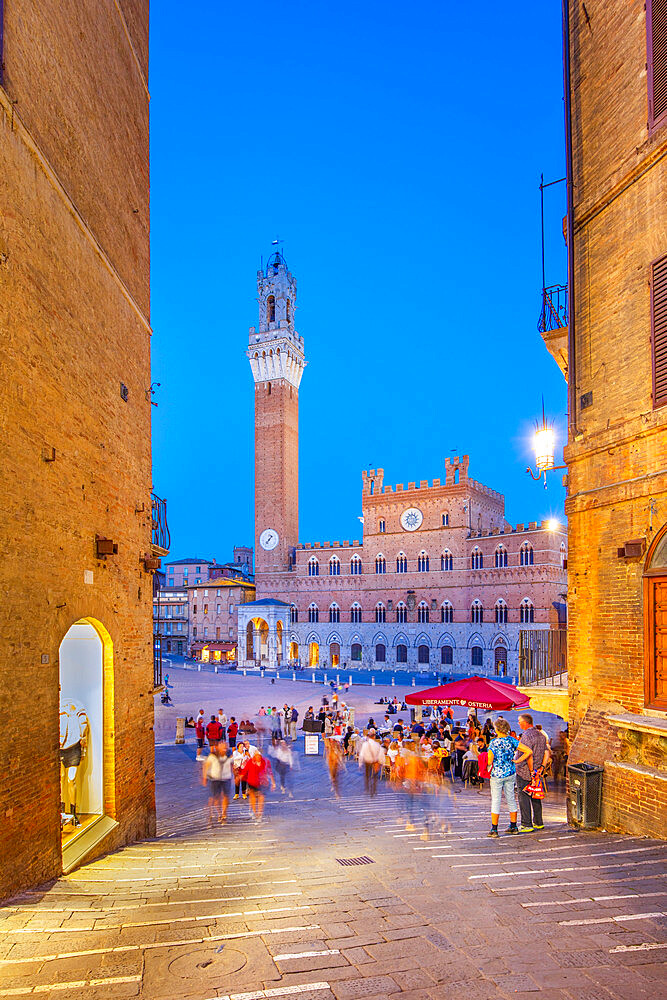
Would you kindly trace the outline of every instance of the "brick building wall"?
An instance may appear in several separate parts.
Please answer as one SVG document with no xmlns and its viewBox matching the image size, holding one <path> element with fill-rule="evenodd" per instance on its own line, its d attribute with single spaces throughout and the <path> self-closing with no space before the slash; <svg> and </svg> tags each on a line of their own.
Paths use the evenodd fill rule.
<svg viewBox="0 0 667 1000">
<path fill-rule="evenodd" d="M 151 408 L 144 391 L 150 385 L 148 107 L 146 76 L 148 4 L 139 0 L 115 3 L 16 0 L 4 7 L 4 80 L 0 93 L 0 325 L 3 340 L 0 457 L 2 499 L 0 581 L 4 611 L 1 625 L 3 660 L 0 749 L 4 776 L 0 793 L 3 838 L 1 896 L 60 874 L 59 645 L 71 625 L 83 617 L 102 623 L 113 641 L 114 688 L 108 687 L 106 759 L 112 787 L 104 792 L 118 825 L 97 850 L 105 850 L 155 831 L 151 628 L 152 582 L 140 559 L 151 550 Z M 98 560 L 95 535 L 115 540 L 118 554 Z M 127 402 L 120 397 L 120 382 L 128 388 Z"/>
<path fill-rule="evenodd" d="M 557 626 L 565 608 L 567 585 L 567 534 L 563 527 L 534 522 L 512 526 L 504 518 L 504 496 L 467 477 L 468 455 L 457 462 L 458 476 L 447 459 L 445 481 L 385 487 L 382 470 L 363 472 L 362 506 L 364 519 L 364 540 L 305 543 L 296 547 L 294 570 L 286 572 L 259 572 L 257 579 L 258 599 L 273 597 L 293 606 L 297 619 L 290 630 L 290 642 L 298 645 L 301 662 L 308 662 L 310 642 L 321 645 L 321 662 L 331 663 L 329 646 L 334 642 L 341 646 L 340 662 L 351 662 L 352 643 L 362 645 L 362 665 L 375 666 L 375 645 L 386 645 L 386 666 L 395 666 L 395 648 L 399 643 L 409 646 L 407 669 L 418 666 L 418 645 L 430 645 L 429 665 L 439 671 L 444 665 L 438 651 L 444 644 L 455 648 L 450 670 L 472 672 L 472 646 L 482 646 L 484 671 L 494 673 L 496 647 L 504 647 L 510 675 L 518 670 L 518 635 L 520 628 Z M 401 513 L 415 507 L 424 517 L 418 529 L 407 532 L 400 523 Z M 479 602 L 483 610 L 482 622 L 471 620 L 472 603 Z M 385 573 L 376 572 L 377 559 L 384 559 Z M 404 558 L 407 572 L 398 572 L 397 560 Z M 520 610 L 527 600 L 531 611 L 524 619 Z M 318 622 L 311 621 L 313 604 L 318 610 Z M 473 554 L 477 553 L 481 566 L 473 568 Z M 471 520 L 480 530 L 470 530 Z"/>
<path fill-rule="evenodd" d="M 570 2 L 570 38 L 573 164 L 573 242 L 570 265 L 574 292 L 574 352 L 570 360 L 570 434 L 565 456 L 568 465 L 569 585 L 569 680 L 573 742 L 571 759 L 605 763 L 603 823 L 611 828 L 664 835 L 664 816 L 667 811 L 664 750 L 645 758 L 640 718 L 652 716 L 645 692 L 645 610 L 643 597 L 644 555 L 618 558 L 627 540 L 640 539 L 647 549 L 667 520 L 667 443 L 665 407 L 653 407 L 650 302 L 651 262 L 667 252 L 667 128 L 648 134 L 646 6 L 642 0 L 593 0 L 585 5 Z M 621 713 L 637 717 L 634 749 L 620 739 L 612 719 Z"/>
</svg>

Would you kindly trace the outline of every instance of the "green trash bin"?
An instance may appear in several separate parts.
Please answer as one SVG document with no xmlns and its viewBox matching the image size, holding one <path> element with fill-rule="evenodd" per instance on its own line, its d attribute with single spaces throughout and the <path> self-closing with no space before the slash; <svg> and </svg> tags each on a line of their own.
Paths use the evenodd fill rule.
<svg viewBox="0 0 667 1000">
<path fill-rule="evenodd" d="M 600 765 L 584 762 L 568 765 L 570 812 L 570 821 L 573 826 L 582 829 L 591 829 L 599 827 L 601 823 L 602 786 L 604 769 Z"/>
</svg>

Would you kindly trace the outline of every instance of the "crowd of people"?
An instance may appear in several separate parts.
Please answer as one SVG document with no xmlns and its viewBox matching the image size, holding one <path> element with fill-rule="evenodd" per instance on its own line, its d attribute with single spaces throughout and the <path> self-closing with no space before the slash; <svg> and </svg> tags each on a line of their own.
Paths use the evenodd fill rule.
<svg viewBox="0 0 667 1000">
<path fill-rule="evenodd" d="M 211 827 L 216 819 L 221 825 L 226 822 L 230 800 L 248 799 L 250 809 L 256 822 L 262 821 L 266 791 L 270 787 L 276 791 L 278 781 L 281 794 L 293 799 L 290 779 L 293 769 L 298 767 L 298 759 L 292 744 L 296 740 L 297 710 L 285 704 L 282 709 L 260 707 L 256 723 L 248 719 L 237 723 L 234 716 L 228 717 L 222 708 L 206 722 L 205 709 L 200 709 L 198 716 L 187 720 L 185 724 L 194 728 L 197 741 L 197 761 L 203 763 L 201 781 L 208 791 L 208 822 Z M 265 739 L 269 741 L 267 751 L 263 753 Z M 247 735 L 252 735 L 254 740 L 246 739 Z M 208 755 L 204 752 L 208 743 Z"/>
<path fill-rule="evenodd" d="M 388 711 L 378 724 L 372 716 L 363 731 L 349 725 L 343 733 L 325 734 L 325 756 L 334 795 L 340 798 L 340 779 L 346 761 L 355 760 L 363 770 L 366 791 L 371 796 L 376 795 L 378 781 L 384 779 L 406 795 L 406 830 L 414 830 L 417 817 L 423 822 L 425 840 L 439 820 L 442 793 L 450 794 L 458 781 L 481 789 L 488 779 L 491 792 L 491 837 L 497 837 L 501 803 L 504 796 L 509 815 L 508 834 L 527 833 L 543 828 L 542 804 L 547 780 L 554 772 L 553 765 L 557 758 L 559 768 L 564 768 L 568 748 L 566 733 L 560 733 L 553 747 L 541 726 L 534 726 L 532 716 L 526 713 L 519 716 L 518 735 L 501 715 L 493 723 L 489 717 L 482 726 L 473 710 L 464 723 L 456 724 L 450 707 L 426 721 L 404 722 L 400 717 L 392 723 Z"/>
<path fill-rule="evenodd" d="M 382 718 L 370 718 L 363 730 L 354 725 L 354 710 L 337 699 L 332 706 L 325 695 L 318 712 L 310 705 L 301 725 L 307 732 L 315 721 L 324 735 L 324 754 L 334 796 L 341 797 L 341 777 L 347 762 L 355 762 L 363 771 L 366 791 L 371 797 L 377 794 L 378 782 L 383 780 L 404 794 L 406 830 L 415 830 L 421 822 L 425 840 L 439 823 L 444 830 L 443 795 L 450 795 L 459 783 L 482 789 L 488 780 L 491 793 L 491 837 L 499 837 L 499 820 L 503 798 L 509 815 L 508 835 L 543 829 L 542 800 L 550 777 L 558 778 L 564 772 L 569 748 L 566 731 L 551 741 L 527 712 L 518 717 L 518 732 L 501 716 L 481 723 L 472 708 L 465 721 L 455 722 L 452 706 L 434 711 L 428 719 L 405 722 L 402 717 L 392 719 L 402 707 L 397 700 L 378 703 L 387 707 Z M 300 713 L 286 702 L 281 708 L 261 706 L 253 720 L 228 717 L 222 708 L 207 721 L 204 709 L 185 723 L 195 729 L 198 761 L 203 763 L 201 781 L 208 789 L 208 824 L 225 823 L 230 801 L 245 798 L 257 823 L 262 819 L 266 790 L 280 788 L 280 794 L 293 798 L 291 776 L 299 761 L 295 750 Z"/>
</svg>

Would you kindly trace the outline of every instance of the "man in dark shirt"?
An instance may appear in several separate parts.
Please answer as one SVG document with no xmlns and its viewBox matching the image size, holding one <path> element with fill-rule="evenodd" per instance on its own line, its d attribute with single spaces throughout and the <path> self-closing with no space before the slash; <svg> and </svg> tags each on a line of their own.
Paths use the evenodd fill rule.
<svg viewBox="0 0 667 1000">
<path fill-rule="evenodd" d="M 518 720 L 522 733 L 520 738 L 522 744 L 531 748 L 533 757 L 516 764 L 516 778 L 521 818 L 520 832 L 530 832 L 544 828 L 542 809 L 542 800 L 533 798 L 523 790 L 532 782 L 534 772 L 539 771 L 548 761 L 547 741 L 545 735 L 534 727 L 532 715 L 527 714 L 521 714 Z"/>
</svg>

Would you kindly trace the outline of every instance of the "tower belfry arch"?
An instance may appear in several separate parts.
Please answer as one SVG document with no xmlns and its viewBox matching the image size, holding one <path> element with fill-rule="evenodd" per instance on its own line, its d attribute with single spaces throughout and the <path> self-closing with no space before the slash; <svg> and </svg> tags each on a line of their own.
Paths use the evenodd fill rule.
<svg viewBox="0 0 667 1000">
<path fill-rule="evenodd" d="M 276 250 L 257 274 L 258 327 L 250 327 L 247 353 L 255 385 L 255 540 L 257 596 L 266 596 L 272 587 L 266 575 L 289 571 L 293 563 L 294 550 L 298 540 L 298 391 L 305 365 L 304 344 L 294 325 L 298 285 L 280 250 Z"/>
</svg>

